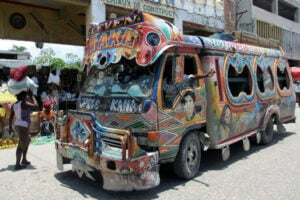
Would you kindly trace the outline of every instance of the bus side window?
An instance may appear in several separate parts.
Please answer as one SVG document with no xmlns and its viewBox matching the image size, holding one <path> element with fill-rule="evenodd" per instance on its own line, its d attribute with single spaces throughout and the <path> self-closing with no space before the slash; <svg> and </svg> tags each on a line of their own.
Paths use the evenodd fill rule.
<svg viewBox="0 0 300 200">
<path fill-rule="evenodd" d="M 169 109 L 173 107 L 175 99 L 179 95 L 181 90 L 187 88 L 194 88 L 199 86 L 199 81 L 190 79 L 189 81 L 188 76 L 192 74 L 198 74 L 197 67 L 197 63 L 195 57 L 190 55 L 182 56 L 184 55 L 173 55 L 167 57 L 163 74 L 163 81 L 162 85 L 163 93 L 162 95 L 163 99 L 163 108 L 165 109 Z"/>
<path fill-rule="evenodd" d="M 174 74 L 174 70 L 175 64 L 173 64 L 174 61 L 173 56 L 168 56 L 168 57 L 165 63 L 165 66 L 163 74 L 162 91 L 163 92 L 162 97 L 163 95 L 163 107 L 164 109 L 168 109 L 172 108 L 173 103 L 178 93 L 177 89 L 175 85 Z"/>
<path fill-rule="evenodd" d="M 195 59 L 195 57 L 191 56 L 185 56 L 184 61 L 184 79 L 187 79 L 188 76 L 192 74 L 198 74 L 197 69 L 197 63 Z M 185 83 L 184 87 L 190 87 L 194 88 L 199 86 L 199 81 L 195 80 L 189 80 L 191 81 L 186 81 L 186 85 Z"/>
<path fill-rule="evenodd" d="M 251 74 L 248 66 L 246 64 L 243 68 L 243 71 L 240 73 L 237 72 L 234 66 L 235 65 L 229 64 L 228 75 L 227 80 L 228 78 L 228 83 L 230 91 L 233 96 L 234 97 L 238 97 L 241 92 L 243 92 L 247 95 L 250 95 L 252 91 L 251 89 L 252 87 Z"/>
<path fill-rule="evenodd" d="M 287 90 L 290 88 L 290 81 L 287 70 L 285 67 L 283 68 L 278 67 L 277 70 L 278 83 L 280 90 L 288 89 Z"/>
</svg>

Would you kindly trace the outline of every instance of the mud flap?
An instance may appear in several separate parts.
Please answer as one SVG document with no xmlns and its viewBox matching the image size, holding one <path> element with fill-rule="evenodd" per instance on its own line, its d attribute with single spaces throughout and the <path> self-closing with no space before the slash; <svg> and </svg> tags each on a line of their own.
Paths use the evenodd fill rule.
<svg viewBox="0 0 300 200">
<path fill-rule="evenodd" d="M 95 181 L 94 177 L 90 174 L 91 171 L 95 171 L 90 167 L 88 166 L 83 158 L 76 156 L 75 156 L 71 162 L 72 166 L 72 171 L 77 173 L 80 178 L 85 174 L 86 176 L 87 177 Z"/>
<path fill-rule="evenodd" d="M 202 147 L 204 151 L 208 150 L 208 149 L 210 145 L 209 135 L 206 133 L 200 133 L 200 139 L 202 146 Z"/>
<path fill-rule="evenodd" d="M 230 147 L 228 146 L 226 146 L 222 148 L 222 157 L 223 161 L 225 161 L 229 159 L 230 155 Z"/>
<path fill-rule="evenodd" d="M 258 131 L 256 134 L 256 138 L 257 144 L 260 144 L 261 140 L 262 135 L 261 137 L 261 131 Z"/>
<path fill-rule="evenodd" d="M 286 132 L 286 128 L 284 126 L 281 122 L 277 122 L 277 129 L 278 133 L 282 133 Z"/>
<path fill-rule="evenodd" d="M 247 136 L 246 138 L 245 138 L 241 141 L 243 141 L 243 148 L 245 151 L 249 151 L 250 147 L 250 142 Z"/>
<path fill-rule="evenodd" d="M 59 154 L 58 150 L 56 154 L 57 164 L 57 168 L 61 171 L 65 170 L 64 169 L 63 166 L 63 158 L 61 154 Z"/>
</svg>

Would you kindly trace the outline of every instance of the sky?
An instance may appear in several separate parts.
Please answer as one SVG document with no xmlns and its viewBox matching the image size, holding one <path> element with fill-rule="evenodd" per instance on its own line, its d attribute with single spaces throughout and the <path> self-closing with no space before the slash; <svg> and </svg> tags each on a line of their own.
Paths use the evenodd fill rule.
<svg viewBox="0 0 300 200">
<path fill-rule="evenodd" d="M 54 57 L 63 59 L 63 60 L 67 59 L 65 57 L 66 53 L 72 53 L 76 55 L 81 59 L 83 58 L 84 54 L 84 47 L 82 46 L 65 45 L 50 43 L 44 43 L 43 49 L 47 48 L 51 48 L 53 49 L 55 53 Z M 33 61 L 35 57 L 39 56 L 41 49 L 35 47 L 35 42 L 20 41 L 14 40 L 8 40 L 0 39 L 0 50 L 8 50 L 12 49 L 13 45 L 22 46 L 27 47 L 26 52 L 28 52 L 32 55 L 31 60 Z"/>
</svg>

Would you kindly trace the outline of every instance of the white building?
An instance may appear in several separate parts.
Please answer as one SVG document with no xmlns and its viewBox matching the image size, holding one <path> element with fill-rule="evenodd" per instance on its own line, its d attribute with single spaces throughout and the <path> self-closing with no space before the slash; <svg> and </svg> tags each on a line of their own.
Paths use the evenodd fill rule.
<svg viewBox="0 0 300 200">
<path fill-rule="evenodd" d="M 25 65 L 32 65 L 32 62 L 30 53 L 28 52 L 13 51 L 13 50 L 10 51 L 0 50 L 0 68 L 6 67 L 10 68 L 14 68 Z"/>
</svg>

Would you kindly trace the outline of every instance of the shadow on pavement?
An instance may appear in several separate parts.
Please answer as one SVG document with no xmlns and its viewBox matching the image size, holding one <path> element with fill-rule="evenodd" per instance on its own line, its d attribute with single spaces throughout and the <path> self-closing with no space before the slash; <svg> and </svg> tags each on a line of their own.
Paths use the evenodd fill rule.
<svg viewBox="0 0 300 200">
<path fill-rule="evenodd" d="M 242 141 L 238 142 L 234 144 L 230 145 L 230 153 L 231 153 L 230 157 L 227 161 L 223 162 L 221 154 L 221 150 L 210 150 L 206 152 L 203 153 L 201 171 L 200 169 L 200 174 L 206 171 L 213 170 L 221 170 L 242 159 L 247 159 L 248 156 L 257 152 L 264 149 L 270 148 L 274 145 L 285 139 L 285 138 L 290 136 L 296 133 L 291 132 L 279 133 L 278 133 L 275 130 L 274 134 L 273 139 L 271 143 L 266 145 L 256 144 L 256 141 L 251 141 L 250 150 L 248 151 L 244 151 Z"/>
<path fill-rule="evenodd" d="M 8 171 L 7 170 L 15 172 L 26 170 L 33 170 L 37 168 L 32 165 L 28 165 L 24 168 L 23 169 L 15 170 L 15 165 L 8 165 L 7 168 L 4 168 L 0 169 L 0 173 L 4 171 Z"/>
<path fill-rule="evenodd" d="M 84 198 L 107 199 L 143 199 L 145 200 L 158 198 L 159 194 L 167 190 L 178 190 L 177 187 L 180 186 L 184 186 L 190 181 L 198 182 L 200 184 L 206 187 L 210 187 L 208 184 L 199 180 L 200 175 L 207 171 L 214 170 L 226 170 L 225 168 L 238 161 L 242 159 L 247 159 L 248 156 L 259 151 L 270 147 L 283 140 L 287 137 L 294 134 L 296 134 L 292 132 L 281 133 L 274 134 L 272 143 L 268 145 L 263 145 L 251 144 L 250 151 L 244 151 L 243 148 L 242 143 L 240 142 L 230 145 L 231 157 L 226 162 L 222 161 L 221 150 L 209 150 L 202 153 L 201 168 L 197 177 L 191 180 L 184 180 L 177 178 L 175 174 L 173 173 L 171 164 L 161 165 L 160 170 L 161 181 L 159 186 L 155 188 L 148 190 L 141 191 L 121 192 L 117 192 L 107 191 L 102 189 L 103 182 L 99 173 L 92 174 L 95 179 L 96 177 L 96 182 L 90 179 L 85 177 L 79 178 L 76 173 L 71 171 L 72 170 L 62 172 L 55 174 L 55 177 L 61 182 L 62 186 L 69 188 L 80 193 Z"/>
</svg>

